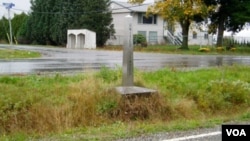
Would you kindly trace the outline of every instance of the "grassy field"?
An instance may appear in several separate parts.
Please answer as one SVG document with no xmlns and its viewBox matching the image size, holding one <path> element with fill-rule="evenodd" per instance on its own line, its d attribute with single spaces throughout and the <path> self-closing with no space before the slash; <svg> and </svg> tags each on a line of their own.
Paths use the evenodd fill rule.
<svg viewBox="0 0 250 141">
<path fill-rule="evenodd" d="M 126 98 L 116 93 L 113 88 L 121 85 L 121 67 L 113 70 L 104 67 L 98 72 L 89 72 L 67 76 L 58 74 L 47 76 L 30 75 L 18 76 L 0 76 L 0 140 L 13 140 L 17 141 L 41 139 L 48 140 L 111 140 L 151 133 L 180 130 L 185 130 L 204 127 L 209 127 L 233 120 L 250 120 L 250 66 L 225 66 L 213 68 L 188 71 L 184 71 L 166 68 L 153 72 L 147 72 L 135 71 L 135 85 L 154 89 L 159 92 L 148 97 Z"/>
<path fill-rule="evenodd" d="M 6 49 L 1 49 L 0 47 L 0 59 L 6 59 L 21 58 L 36 58 L 41 56 L 41 54 L 37 52 L 25 51 L 18 50 Z"/>
</svg>

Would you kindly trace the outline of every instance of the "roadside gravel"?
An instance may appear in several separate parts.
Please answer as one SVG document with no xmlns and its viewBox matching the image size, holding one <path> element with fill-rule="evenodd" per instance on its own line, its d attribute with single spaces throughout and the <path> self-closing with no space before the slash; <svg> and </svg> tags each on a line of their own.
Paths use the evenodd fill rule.
<svg viewBox="0 0 250 141">
<path fill-rule="evenodd" d="M 221 131 L 221 127 L 219 126 L 218 126 L 214 128 L 194 129 L 196 130 L 180 131 L 174 132 L 160 133 L 151 135 L 147 135 L 134 138 L 122 139 L 116 140 L 119 141 L 161 141 L 177 138 L 193 135 L 197 135 L 206 133 L 215 132 Z M 201 138 L 200 138 L 196 141 L 201 140 L 205 140 Z M 212 140 L 210 141 L 214 141 L 216 140 Z M 196 140 L 191 140 L 194 141 Z M 190 139 L 189 141 L 191 141 Z M 220 138 L 219 139 L 220 141 Z"/>
<path fill-rule="evenodd" d="M 137 137 L 134 138 L 120 139 L 116 141 L 221 141 L 221 125 L 219 125 L 212 128 L 201 128 L 192 130 L 184 131 L 177 131 L 162 133 L 155 134 L 149 135 L 144 135 Z M 244 122 L 234 122 L 224 123 L 227 124 L 239 124 L 250 125 L 250 121 L 246 121 Z M 208 135 L 210 136 L 198 137 L 196 136 L 199 135 Z M 209 133 L 216 133 L 216 135 L 209 135 Z M 189 138 L 187 137 L 192 137 L 191 136 L 195 138 Z M 186 140 L 185 138 L 186 136 Z"/>
</svg>

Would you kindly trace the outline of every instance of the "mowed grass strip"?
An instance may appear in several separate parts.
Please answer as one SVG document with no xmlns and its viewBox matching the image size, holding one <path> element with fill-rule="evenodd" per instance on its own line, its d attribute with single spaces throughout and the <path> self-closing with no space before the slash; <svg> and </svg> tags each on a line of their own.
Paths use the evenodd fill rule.
<svg viewBox="0 0 250 141">
<path fill-rule="evenodd" d="M 89 72 L 81 74 L 66 76 L 58 74 L 50 76 L 38 76 L 34 75 L 20 76 L 0 76 L 0 140 L 27 140 L 31 139 L 58 140 L 111 140 L 151 133 L 180 130 L 184 130 L 203 127 L 208 127 L 228 121 L 235 120 L 250 120 L 250 83 L 249 66 L 243 66 L 235 65 L 233 66 L 225 66 L 206 69 L 187 71 L 166 68 L 153 72 L 149 72 L 135 71 L 135 85 L 155 89 L 159 93 L 146 97 L 139 97 L 132 99 L 127 99 L 116 93 L 113 88 L 121 85 L 121 67 L 114 70 L 104 67 L 98 72 Z"/>
<path fill-rule="evenodd" d="M 19 59 L 26 58 L 34 58 L 41 57 L 41 54 L 37 52 L 27 51 L 20 50 L 8 49 L 0 49 L 0 59 L 14 59 L 19 58 L 17 59 L 21 58 Z"/>
<path fill-rule="evenodd" d="M 150 45 L 146 47 L 143 47 L 135 45 L 134 47 L 134 51 L 137 52 L 148 52 L 157 53 L 176 54 L 181 54 L 200 55 L 249 55 L 250 53 L 250 47 L 248 46 L 236 46 L 235 45 L 234 50 L 227 50 L 226 47 L 219 47 L 223 49 L 224 50 L 218 50 L 216 47 L 212 46 L 205 46 L 191 45 L 189 46 L 189 50 L 180 50 L 179 47 L 181 46 L 169 45 Z M 123 47 L 121 46 L 107 46 L 103 48 L 98 48 L 101 50 L 114 50 L 119 51 L 123 50 Z M 208 51 L 202 51 L 204 48 L 210 50 Z"/>
</svg>

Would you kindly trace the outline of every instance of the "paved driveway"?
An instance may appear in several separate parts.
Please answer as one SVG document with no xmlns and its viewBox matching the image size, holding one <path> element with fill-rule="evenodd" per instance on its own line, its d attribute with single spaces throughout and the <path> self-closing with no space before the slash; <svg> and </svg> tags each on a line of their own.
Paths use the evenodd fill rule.
<svg viewBox="0 0 250 141">
<path fill-rule="evenodd" d="M 70 72 L 92 70 L 97 70 L 104 66 L 114 68 L 118 66 L 122 66 L 122 51 L 112 51 L 90 50 L 81 50 L 61 48 L 36 47 L 26 46 L 16 46 L 0 45 L 0 48 L 12 48 L 20 50 L 24 50 L 37 51 L 42 53 L 44 57 L 37 59 L 22 59 L 4 60 L 0 60 L 0 74 L 30 73 L 63 72 Z M 143 70 L 155 70 L 166 67 L 179 68 L 185 69 L 206 67 L 237 64 L 241 64 L 250 65 L 250 56 L 232 56 L 210 55 L 184 55 L 153 53 L 142 53 L 134 52 L 134 64 L 136 68 Z"/>
</svg>

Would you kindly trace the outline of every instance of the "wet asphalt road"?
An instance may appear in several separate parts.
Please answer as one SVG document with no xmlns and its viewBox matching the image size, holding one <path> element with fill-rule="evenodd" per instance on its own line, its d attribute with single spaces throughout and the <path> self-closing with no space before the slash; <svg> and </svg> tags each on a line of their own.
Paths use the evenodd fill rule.
<svg viewBox="0 0 250 141">
<path fill-rule="evenodd" d="M 51 73 L 55 72 L 59 73 L 76 72 L 83 72 L 89 70 L 97 70 L 104 66 L 111 68 L 113 68 L 122 66 L 122 51 L 113 51 L 91 50 L 81 50 L 61 48 L 36 47 L 26 46 L 18 46 L 0 45 L 0 49 L 3 48 L 9 48 L 21 50 L 25 50 L 36 51 L 41 52 L 43 56 L 37 59 L 20 59 L 6 60 L 4 59 L 0 60 L 0 74 L 22 74 Z M 212 55 L 208 56 L 202 55 L 184 55 L 153 53 L 142 53 L 134 52 L 134 64 L 135 68 L 142 70 L 155 70 L 166 67 L 186 69 L 201 68 L 206 67 L 227 65 L 240 64 L 250 65 L 250 56 L 230 56 Z"/>
</svg>

